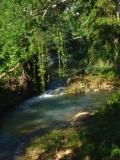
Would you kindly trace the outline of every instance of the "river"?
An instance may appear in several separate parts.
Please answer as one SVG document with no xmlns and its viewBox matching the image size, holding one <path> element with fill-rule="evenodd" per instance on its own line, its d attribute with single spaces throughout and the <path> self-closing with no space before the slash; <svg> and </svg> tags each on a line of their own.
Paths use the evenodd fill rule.
<svg viewBox="0 0 120 160">
<path fill-rule="evenodd" d="M 68 95 L 70 96 L 59 94 L 61 95 L 52 95 L 47 93 L 42 95 L 42 96 L 33 97 L 32 99 L 28 100 L 19 106 L 14 112 L 10 113 L 8 113 L 6 117 L 4 117 L 3 123 L 1 128 L 0 129 L 0 160 L 17 160 L 17 157 L 24 152 L 24 150 L 31 140 L 34 137 L 38 135 L 43 135 L 49 130 L 60 125 L 60 124 L 64 124 L 70 121 L 74 113 L 86 111 L 91 111 L 97 108 L 98 107 L 102 107 L 109 98 L 111 94 L 111 92 L 97 92 L 93 93 L 88 93 L 76 95 Z"/>
</svg>

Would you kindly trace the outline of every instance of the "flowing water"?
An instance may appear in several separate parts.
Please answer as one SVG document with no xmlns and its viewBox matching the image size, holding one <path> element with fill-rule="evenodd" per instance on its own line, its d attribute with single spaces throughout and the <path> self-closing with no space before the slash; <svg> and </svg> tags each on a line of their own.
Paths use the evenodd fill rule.
<svg viewBox="0 0 120 160">
<path fill-rule="evenodd" d="M 52 90 L 47 92 L 40 96 L 35 97 L 25 102 L 20 106 L 19 106 L 17 110 L 13 112 L 8 114 L 4 119 L 2 126 L 0 129 L 0 160 L 16 160 L 19 155 L 23 152 L 25 148 L 29 143 L 31 139 L 32 138 L 38 135 L 42 135 L 47 131 L 51 129 L 60 125 L 61 124 L 66 123 L 71 119 L 73 114 L 80 111 L 89 111 L 93 110 L 97 107 L 102 107 L 105 103 L 107 99 L 109 99 L 111 92 L 104 92 L 88 93 L 76 95 L 68 96 L 64 95 L 63 92 L 64 88 L 59 88 L 61 89 L 57 89 L 53 92 Z"/>
</svg>

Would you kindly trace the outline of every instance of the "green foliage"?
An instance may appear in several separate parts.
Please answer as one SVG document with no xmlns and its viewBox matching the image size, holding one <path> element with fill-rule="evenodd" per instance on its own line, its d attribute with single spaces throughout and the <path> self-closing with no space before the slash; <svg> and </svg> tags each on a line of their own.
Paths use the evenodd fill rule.
<svg viewBox="0 0 120 160">
<path fill-rule="evenodd" d="M 96 65 L 100 58 L 105 64 L 111 64 L 113 70 L 118 73 L 119 63 L 119 55 L 120 47 L 119 43 L 120 31 L 120 25 L 119 21 L 116 16 L 116 3 L 112 0 L 95 0 L 94 2 L 90 0 L 88 1 L 84 0 L 76 1 L 72 2 L 71 0 L 67 1 L 45 1 L 47 2 L 34 0 L 28 1 L 5 0 L 0 2 L 0 36 L 0 73 L 7 73 L 8 70 L 12 68 L 17 64 L 20 63 L 23 68 L 28 72 L 24 67 L 26 64 L 30 64 L 31 69 L 34 65 L 37 71 L 36 74 L 38 74 L 41 83 L 44 88 L 45 86 L 45 76 L 52 71 L 50 71 L 53 59 L 57 57 L 58 61 L 56 66 L 55 66 L 58 70 L 60 76 L 66 76 L 67 71 L 69 62 L 67 57 L 71 57 L 72 60 L 76 58 L 79 63 L 81 68 L 83 67 L 85 68 L 91 65 Z M 30 70 L 32 77 L 34 74 L 34 69 Z M 12 72 L 14 78 L 14 75 L 17 70 L 14 72 Z"/>
<path fill-rule="evenodd" d="M 33 147 L 34 148 L 36 146 L 40 148 L 38 149 L 41 149 L 45 151 L 46 152 L 50 152 L 56 149 L 61 147 L 62 144 L 60 143 L 62 143 L 63 135 L 62 131 L 58 130 L 54 130 L 54 131 L 47 135 L 40 138 L 39 137 L 35 139 L 34 139 L 32 148 Z"/>
<path fill-rule="evenodd" d="M 49 133 L 44 136 L 40 137 L 34 139 L 31 144 L 30 147 L 27 148 L 26 153 L 23 159 L 27 160 L 27 158 L 34 159 L 34 154 L 35 152 L 35 157 L 39 157 L 38 160 L 41 156 L 41 158 L 45 157 L 47 159 L 51 159 L 55 156 L 60 152 L 62 151 L 64 155 L 64 153 L 66 150 L 67 149 L 72 149 L 79 148 L 79 147 L 81 144 L 78 133 L 75 131 L 77 130 L 69 129 L 65 131 L 59 130 L 53 130 L 53 131 Z M 64 157 L 63 155 L 63 159 Z"/>
<path fill-rule="evenodd" d="M 58 16 L 60 11 L 55 10 L 55 15 L 51 12 L 53 12 L 54 8 L 53 10 L 52 5 L 57 2 L 55 0 L 51 3 L 47 2 L 47 3 L 40 2 L 32 0 L 33 1 L 25 1 L 27 2 L 21 1 L 8 1 L 4 0 L 6 1 L 0 3 L 2 4 L 0 8 L 1 10 L 0 23 L 1 27 L 0 32 L 1 36 L 0 41 L 0 56 L 1 64 L 0 69 L 1 73 L 5 72 L 13 67 L 18 63 L 19 63 L 24 66 L 24 64 L 28 62 L 34 55 L 34 60 L 36 56 L 38 60 L 35 65 L 38 66 L 39 75 L 42 83 L 43 87 L 45 86 L 45 79 L 44 81 L 46 70 L 47 72 L 48 64 L 48 60 L 51 55 L 50 51 L 53 47 L 52 43 L 54 43 L 55 44 L 54 49 L 58 53 L 59 65 L 59 71 L 61 75 L 62 73 L 60 72 L 64 71 L 66 64 L 65 65 L 66 62 L 63 39 L 64 37 L 65 36 L 61 34 L 61 24 L 59 27 L 59 22 L 61 18 Z M 54 16 L 53 20 L 56 18 L 60 18 L 58 21 L 53 22 L 53 21 L 51 23 L 51 18 L 50 16 L 48 20 L 47 13 L 44 17 L 45 12 L 48 8 L 48 13 L 49 11 L 52 17 L 54 15 Z M 64 27 L 64 23 L 63 22 L 62 27 Z M 49 9 L 50 6 L 50 11 Z M 57 28 L 57 33 L 56 31 Z"/>
<path fill-rule="evenodd" d="M 71 129 L 72 130 L 68 130 L 66 131 L 68 132 L 64 133 L 65 141 L 64 147 L 66 148 L 70 148 L 73 149 L 81 145 L 81 143 L 79 139 L 79 135 L 75 130 Z"/>
<path fill-rule="evenodd" d="M 120 148 L 116 146 L 114 146 L 111 152 L 111 155 L 112 159 L 119 159 L 120 157 Z"/>
<path fill-rule="evenodd" d="M 112 105 L 117 103 L 118 105 L 120 101 L 120 93 L 119 89 L 115 95 L 114 93 L 109 103 L 109 105 L 111 105 L 112 107 Z"/>
</svg>

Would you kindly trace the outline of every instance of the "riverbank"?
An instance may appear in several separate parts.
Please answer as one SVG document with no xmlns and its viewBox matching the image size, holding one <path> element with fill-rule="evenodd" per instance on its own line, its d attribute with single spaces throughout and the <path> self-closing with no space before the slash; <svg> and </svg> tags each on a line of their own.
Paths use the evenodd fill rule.
<svg viewBox="0 0 120 160">
<path fill-rule="evenodd" d="M 12 111 L 23 102 L 27 99 L 32 97 L 36 95 L 38 95 L 38 91 L 36 90 L 37 91 L 33 90 L 17 90 L 13 91 L 9 89 L 5 89 L 1 88 L 0 91 L 0 117 L 3 118 L 1 117 L 5 115 L 7 111 Z"/>
<path fill-rule="evenodd" d="M 76 76 L 72 78 L 69 78 L 67 82 L 66 92 L 67 94 L 71 94 L 91 92 L 108 91 L 110 91 L 118 89 L 120 87 L 120 83 L 118 79 L 113 77 L 111 77 L 113 78 L 109 77 L 94 75 L 88 75 L 84 76 Z"/>
<path fill-rule="evenodd" d="M 120 114 L 120 104 L 119 106 L 120 98 L 120 92 L 118 92 L 118 93 L 114 95 L 110 102 L 104 107 L 93 114 L 84 114 L 84 116 L 79 116 L 71 121 L 69 125 L 69 126 L 64 129 L 60 129 L 54 130 L 44 136 L 40 137 L 36 137 L 31 143 L 29 147 L 26 150 L 25 155 L 21 156 L 18 160 L 29 160 L 27 159 L 34 160 L 88 160 L 94 160 L 92 159 L 101 160 L 119 160 L 120 158 L 120 134 L 119 136 L 120 130 L 120 118 L 119 120 Z"/>
<path fill-rule="evenodd" d="M 68 78 L 70 79 L 66 80 L 66 87 L 64 84 L 65 89 L 64 90 L 65 94 L 75 94 L 84 93 L 95 92 L 106 91 L 110 91 L 118 89 L 120 86 L 120 84 L 118 80 L 114 78 L 110 79 L 108 76 L 108 78 L 92 75 L 88 75 L 86 76 L 75 76 L 72 78 Z M 14 84 L 12 84 L 10 88 L 3 89 L 2 87 L 0 90 L 0 98 L 1 102 L 0 107 L 0 113 L 9 110 L 11 110 L 16 106 L 20 104 L 27 99 L 31 97 L 39 94 L 43 92 L 41 91 L 39 91 L 35 86 L 31 85 L 26 85 L 29 87 L 21 89 L 18 84 L 18 88 L 17 85 L 15 90 L 13 90 L 11 89 Z M 59 92 L 58 93 L 59 95 Z"/>
</svg>

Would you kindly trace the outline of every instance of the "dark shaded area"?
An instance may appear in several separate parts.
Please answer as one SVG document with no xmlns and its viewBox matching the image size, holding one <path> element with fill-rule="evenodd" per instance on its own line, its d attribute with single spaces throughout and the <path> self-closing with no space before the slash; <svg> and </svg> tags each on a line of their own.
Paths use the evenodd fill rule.
<svg viewBox="0 0 120 160">
<path fill-rule="evenodd" d="M 100 111 L 93 116 L 86 117 L 83 119 L 83 123 L 82 127 L 84 128 L 81 128 L 80 124 L 82 119 L 78 120 L 78 122 L 74 125 L 78 124 L 77 128 L 77 132 L 78 132 L 83 143 L 81 147 L 80 148 L 75 150 L 74 158 L 72 159 L 79 160 L 84 158 L 87 157 L 91 160 L 105 160 L 103 159 L 112 160 L 119 160 L 120 158 L 120 106 L 119 102 L 118 102 L 111 105 L 107 105 L 105 109 L 101 111 Z"/>
<path fill-rule="evenodd" d="M 50 132 L 55 129 L 59 129 L 61 128 L 63 129 L 69 126 L 69 123 L 68 123 L 64 121 L 57 121 L 53 123 L 48 127 L 39 127 L 40 128 L 34 131 L 29 133 L 23 133 L 22 135 L 22 132 L 19 136 L 17 135 L 13 135 L 11 140 L 11 136 L 9 140 L 9 138 L 4 141 L 4 138 L 2 143 L 2 140 L 0 143 L 0 160 L 4 159 L 5 160 L 12 160 L 16 157 L 18 157 L 24 154 L 25 154 L 27 147 L 29 147 L 33 139 L 37 137 L 41 137 L 44 136 Z M 38 128 L 39 125 L 38 126 L 36 125 L 37 126 L 33 126 Z"/>
<path fill-rule="evenodd" d="M 19 106 L 17 105 L 19 105 L 25 100 L 31 97 L 39 94 L 39 92 L 38 91 L 28 90 L 21 90 L 11 91 L 10 89 L 6 89 L 0 88 L 0 121 L 7 113 L 7 112 L 11 110 L 11 112 L 14 111 L 15 108 Z"/>
</svg>

